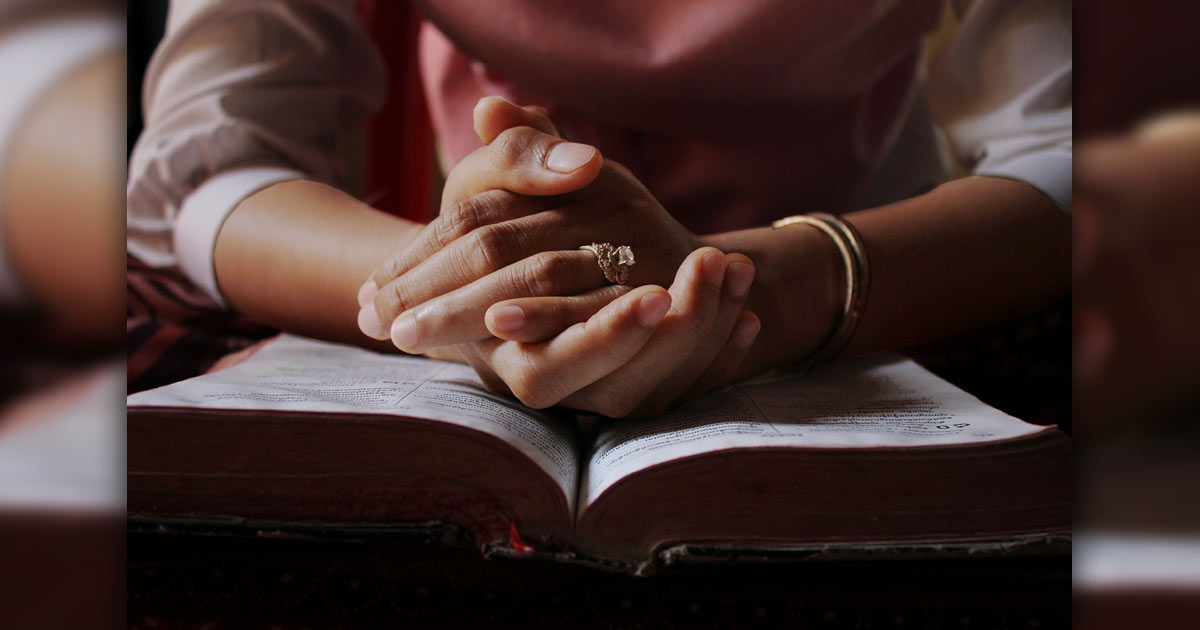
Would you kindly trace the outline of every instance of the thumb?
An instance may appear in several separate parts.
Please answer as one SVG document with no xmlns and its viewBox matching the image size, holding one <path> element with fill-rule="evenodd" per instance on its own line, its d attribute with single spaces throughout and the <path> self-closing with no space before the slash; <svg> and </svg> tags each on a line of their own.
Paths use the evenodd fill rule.
<svg viewBox="0 0 1200 630">
<path fill-rule="evenodd" d="M 483 143 L 489 144 L 502 132 L 511 128 L 524 126 L 533 128 L 553 136 L 563 137 L 544 108 L 534 106 L 520 107 L 499 96 L 488 96 L 480 99 L 474 108 L 473 115 L 474 130 Z"/>
<path fill-rule="evenodd" d="M 463 158 L 448 175 L 442 201 L 443 212 L 464 200 L 490 190 L 503 190 L 520 195 L 533 196 L 552 196 L 576 192 L 588 186 L 600 174 L 604 160 L 597 148 L 584 144 L 568 142 L 527 125 L 507 129 L 495 137 L 492 142 Z"/>
</svg>

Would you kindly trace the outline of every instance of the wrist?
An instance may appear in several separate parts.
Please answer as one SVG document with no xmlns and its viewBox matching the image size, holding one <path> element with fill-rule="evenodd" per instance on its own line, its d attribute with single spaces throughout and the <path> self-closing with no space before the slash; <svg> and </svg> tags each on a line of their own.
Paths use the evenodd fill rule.
<svg viewBox="0 0 1200 630">
<path fill-rule="evenodd" d="M 844 267 L 837 249 L 830 239 L 815 228 L 797 225 L 778 229 L 767 227 L 699 237 L 700 243 L 747 255 L 755 263 L 756 275 L 744 309 L 754 312 L 761 320 L 762 330 L 738 371 L 739 379 L 762 371 L 791 364 L 806 358 L 827 338 L 839 321 L 844 295 Z"/>
<path fill-rule="evenodd" d="M 231 308 L 250 319 L 288 331 L 328 340 L 364 343 L 366 339 L 357 329 L 357 292 L 362 283 L 387 256 L 410 243 L 421 226 L 374 209 L 335 188 L 315 182 L 292 180 L 268 187 L 244 199 L 227 218 L 219 231 L 213 257 L 218 286 Z"/>
</svg>

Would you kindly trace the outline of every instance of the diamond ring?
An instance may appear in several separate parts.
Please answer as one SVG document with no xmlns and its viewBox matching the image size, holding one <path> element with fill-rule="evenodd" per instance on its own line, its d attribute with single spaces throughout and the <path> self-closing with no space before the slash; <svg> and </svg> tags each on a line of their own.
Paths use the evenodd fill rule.
<svg viewBox="0 0 1200 630">
<path fill-rule="evenodd" d="M 629 270 L 635 263 L 634 255 L 630 247 L 626 246 L 615 247 L 610 243 L 594 243 L 580 247 L 579 249 L 588 251 L 596 255 L 600 267 L 608 281 L 615 284 L 625 284 L 628 279 Z"/>
</svg>

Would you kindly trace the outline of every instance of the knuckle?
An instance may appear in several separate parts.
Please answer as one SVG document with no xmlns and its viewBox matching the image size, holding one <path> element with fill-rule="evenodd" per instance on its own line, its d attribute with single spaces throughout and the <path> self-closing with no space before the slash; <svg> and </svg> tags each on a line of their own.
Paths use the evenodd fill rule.
<svg viewBox="0 0 1200 630">
<path fill-rule="evenodd" d="M 372 277 L 377 285 L 382 285 L 393 280 L 399 276 L 405 257 L 403 253 L 399 253 L 389 257 L 376 271 Z"/>
<path fill-rule="evenodd" d="M 506 212 L 515 196 L 505 190 L 490 190 L 460 201 L 435 222 L 438 227 L 435 237 L 438 242 L 443 247 L 481 227 L 495 223 L 505 218 Z"/>
<path fill-rule="evenodd" d="M 444 336 L 444 329 L 447 323 L 442 299 L 433 298 L 412 307 L 410 311 L 412 322 L 423 347 L 429 348 L 443 346 L 439 339 Z M 432 336 L 431 333 L 439 333 Z M 437 339 L 431 338 L 436 335 Z"/>
<path fill-rule="evenodd" d="M 457 203 L 455 207 L 439 216 L 432 222 L 433 230 L 433 239 L 438 247 L 444 248 L 452 242 L 470 232 L 473 227 L 468 227 L 471 223 L 471 219 L 465 217 L 462 206 L 471 202 L 471 199 Z"/>
<path fill-rule="evenodd" d="M 498 225 L 487 225 L 476 229 L 470 233 L 468 247 L 463 252 L 476 262 L 468 266 L 481 274 L 490 273 L 499 269 L 505 265 L 511 254 L 511 240 L 508 236 L 508 230 Z"/>
<path fill-rule="evenodd" d="M 525 405 L 536 409 L 540 409 L 552 406 L 556 401 L 551 399 L 542 371 L 526 367 L 516 371 L 506 382 L 513 395 Z"/>
<path fill-rule="evenodd" d="M 481 195 L 476 195 L 458 202 L 436 222 L 438 229 L 435 235 L 437 242 L 443 247 L 463 236 L 468 234 L 485 223 L 482 216 L 487 212 L 486 201 L 481 199 Z"/>
<path fill-rule="evenodd" d="M 524 289 L 532 296 L 543 296 L 556 294 L 563 283 L 565 276 L 569 273 L 567 260 L 553 252 L 542 252 L 535 255 L 523 274 Z"/>
<path fill-rule="evenodd" d="M 536 130 L 530 127 L 523 126 L 508 129 L 501 133 L 489 146 L 493 153 L 494 157 L 500 165 L 511 167 L 522 163 L 528 156 Z"/>
<path fill-rule="evenodd" d="M 380 294 L 386 296 L 386 302 L 383 306 L 381 315 L 389 316 L 400 313 L 408 309 L 409 307 L 404 283 L 396 281 L 390 284 L 390 288 L 386 293 L 381 291 Z M 377 309 L 380 305 L 377 302 Z"/>
</svg>

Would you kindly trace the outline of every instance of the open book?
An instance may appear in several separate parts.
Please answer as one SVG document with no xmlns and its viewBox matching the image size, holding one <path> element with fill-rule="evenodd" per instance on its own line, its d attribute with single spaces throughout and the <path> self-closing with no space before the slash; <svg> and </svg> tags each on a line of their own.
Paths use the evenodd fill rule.
<svg viewBox="0 0 1200 630">
<path fill-rule="evenodd" d="M 564 411 L 539 412 L 486 390 L 471 368 L 462 364 L 391 355 L 282 335 L 230 368 L 128 397 L 128 504 L 131 515 L 230 517 L 283 522 L 358 525 L 436 521 L 464 526 L 484 550 L 549 555 L 627 568 L 651 565 L 666 552 L 691 546 L 769 551 L 818 547 L 1008 542 L 1065 534 L 1070 528 L 1070 445 L 1063 433 L 1006 416 L 906 359 L 894 355 L 835 364 L 804 375 L 743 384 L 706 396 L 652 421 L 583 421 Z"/>
</svg>

